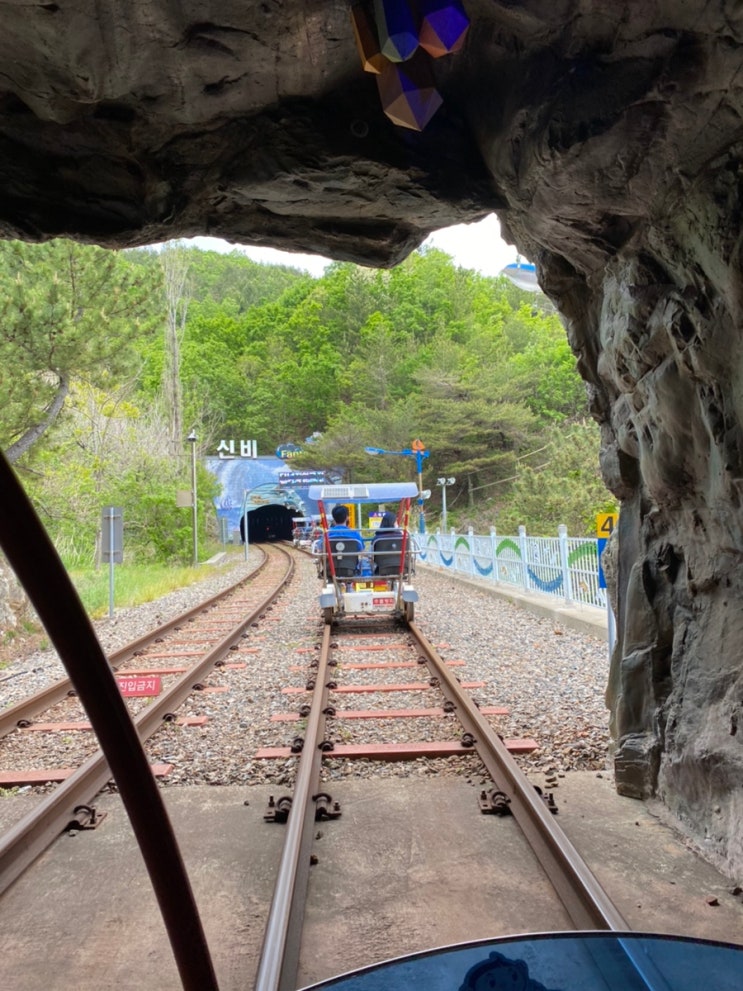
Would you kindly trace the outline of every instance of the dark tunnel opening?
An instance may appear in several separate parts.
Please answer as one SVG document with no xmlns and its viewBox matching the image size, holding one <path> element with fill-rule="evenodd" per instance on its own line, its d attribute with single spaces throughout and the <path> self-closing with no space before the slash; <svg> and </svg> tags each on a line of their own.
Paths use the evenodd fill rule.
<svg viewBox="0 0 743 991">
<path fill-rule="evenodd" d="M 292 540 L 293 515 L 296 515 L 296 510 L 291 510 L 279 505 L 269 505 L 253 509 L 247 513 L 248 531 L 248 543 L 258 543 L 279 540 Z M 245 516 L 240 518 L 240 528 L 241 542 L 245 542 Z"/>
</svg>

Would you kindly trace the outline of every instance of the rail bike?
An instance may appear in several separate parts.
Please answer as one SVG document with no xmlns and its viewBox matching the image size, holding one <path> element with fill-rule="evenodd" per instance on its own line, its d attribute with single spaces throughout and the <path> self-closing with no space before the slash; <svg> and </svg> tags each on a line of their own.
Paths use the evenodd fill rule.
<svg viewBox="0 0 743 991">
<path fill-rule="evenodd" d="M 313 516 L 308 516 L 304 517 L 294 517 L 292 520 L 293 525 L 292 534 L 292 540 L 294 547 L 300 548 L 306 550 L 311 548 L 313 541 L 319 534 L 319 517 Z"/>
<path fill-rule="evenodd" d="M 323 584 L 319 599 L 326 625 L 345 616 L 391 614 L 408 622 L 413 620 L 418 594 L 413 585 L 416 545 L 409 528 L 411 500 L 418 496 L 417 484 L 395 482 L 340 485 L 311 485 L 308 495 L 318 503 L 321 533 L 311 548 Z M 348 518 L 362 525 L 350 528 L 339 525 L 333 514 L 338 515 L 338 507 L 345 507 Z"/>
</svg>

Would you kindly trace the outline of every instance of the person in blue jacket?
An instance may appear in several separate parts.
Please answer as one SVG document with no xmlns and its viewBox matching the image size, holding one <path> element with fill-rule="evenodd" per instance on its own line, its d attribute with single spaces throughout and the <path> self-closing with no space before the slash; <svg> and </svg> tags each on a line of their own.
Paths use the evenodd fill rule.
<svg viewBox="0 0 743 991">
<path fill-rule="evenodd" d="M 354 539 L 358 542 L 359 549 L 364 549 L 364 541 L 361 533 L 357 530 L 348 526 L 349 511 L 345 505 L 339 504 L 332 508 L 333 525 L 329 527 L 328 532 L 329 539 L 339 539 L 343 538 Z"/>
<path fill-rule="evenodd" d="M 328 540 L 349 540 L 349 545 L 345 551 L 352 552 L 356 549 L 361 553 L 364 549 L 364 540 L 359 531 L 348 526 L 347 522 L 349 515 L 348 509 L 345 505 L 339 504 L 334 506 L 331 514 L 333 523 L 327 530 Z M 325 579 L 324 538 L 320 535 L 313 545 L 313 554 L 323 554 L 322 558 L 318 557 L 316 562 L 318 574 L 321 579 Z"/>
</svg>

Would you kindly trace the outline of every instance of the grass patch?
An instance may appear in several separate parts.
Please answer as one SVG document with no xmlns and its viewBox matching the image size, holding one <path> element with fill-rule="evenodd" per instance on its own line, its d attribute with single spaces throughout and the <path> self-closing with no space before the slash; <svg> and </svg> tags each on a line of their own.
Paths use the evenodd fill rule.
<svg viewBox="0 0 743 991">
<path fill-rule="evenodd" d="M 162 564 L 149 563 L 145 564 L 122 564 L 114 566 L 114 609 L 137 606 L 210 577 L 216 573 L 212 565 L 188 566 L 170 566 Z M 70 575 L 87 612 L 92 619 L 107 616 L 109 611 L 109 567 L 105 566 L 99 570 L 71 570 Z"/>
</svg>

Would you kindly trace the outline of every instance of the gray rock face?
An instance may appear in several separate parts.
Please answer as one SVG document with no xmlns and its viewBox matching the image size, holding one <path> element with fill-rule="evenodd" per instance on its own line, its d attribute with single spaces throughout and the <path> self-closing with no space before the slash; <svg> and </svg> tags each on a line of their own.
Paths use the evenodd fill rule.
<svg viewBox="0 0 743 991">
<path fill-rule="evenodd" d="M 592 0 L 474 0 L 464 3 L 473 23 L 463 52 L 431 63 L 444 104 L 422 134 L 394 127 L 382 113 L 374 79 L 360 69 L 345 1 L 283 0 L 162 3 L 6 3 L 0 15 L 0 183 L 0 235 L 34 240 L 63 235 L 115 247 L 204 233 L 375 265 L 393 265 L 437 228 L 498 212 L 506 235 L 537 264 L 542 286 L 560 308 L 602 431 L 601 467 L 622 504 L 618 539 L 611 552 L 619 633 L 608 687 L 619 789 L 638 798 L 657 791 L 723 867 L 743 875 L 743 513 L 743 372 L 741 222 L 743 206 L 743 8 L 737 0 Z"/>
</svg>

